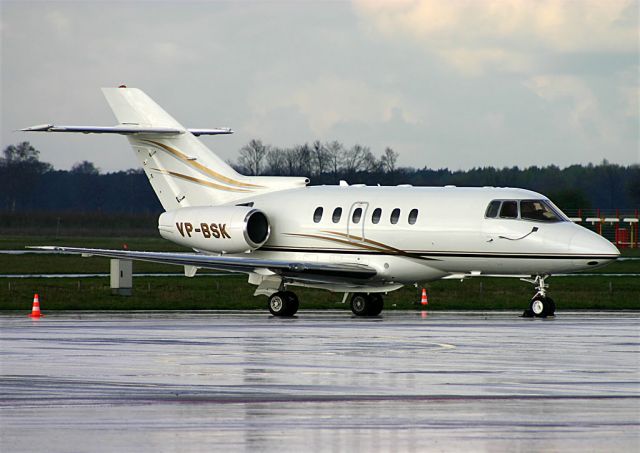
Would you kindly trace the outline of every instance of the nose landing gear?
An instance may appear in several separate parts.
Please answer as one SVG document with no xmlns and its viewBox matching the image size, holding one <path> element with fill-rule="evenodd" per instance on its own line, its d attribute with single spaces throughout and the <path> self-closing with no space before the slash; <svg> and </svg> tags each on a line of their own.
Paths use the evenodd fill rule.
<svg viewBox="0 0 640 453">
<path fill-rule="evenodd" d="M 529 308 L 524 311 L 522 317 L 540 317 L 545 318 L 549 316 L 554 316 L 556 307 L 555 302 L 545 293 L 549 285 L 545 283 L 545 279 L 550 276 L 547 274 L 545 275 L 538 275 L 533 279 L 520 279 L 522 280 L 536 285 L 537 292 L 531 300 Z"/>
</svg>

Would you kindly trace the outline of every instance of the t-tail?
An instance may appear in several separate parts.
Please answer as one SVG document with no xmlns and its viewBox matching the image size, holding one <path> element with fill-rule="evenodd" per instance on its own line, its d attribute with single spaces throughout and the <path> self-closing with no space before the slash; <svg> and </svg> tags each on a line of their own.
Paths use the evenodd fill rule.
<svg viewBox="0 0 640 453">
<path fill-rule="evenodd" d="M 236 203 L 258 194 L 300 187 L 304 187 L 310 181 L 303 177 L 281 177 L 245 176 L 238 173 L 198 139 L 198 135 L 213 135 L 231 133 L 230 129 L 186 129 L 138 88 L 116 88 L 103 88 L 103 92 L 119 123 L 115 127 L 43 125 L 22 129 L 26 131 L 55 132 L 110 133 L 126 135 L 137 157 L 164 209 L 169 210 L 190 206 L 211 206 Z"/>
</svg>

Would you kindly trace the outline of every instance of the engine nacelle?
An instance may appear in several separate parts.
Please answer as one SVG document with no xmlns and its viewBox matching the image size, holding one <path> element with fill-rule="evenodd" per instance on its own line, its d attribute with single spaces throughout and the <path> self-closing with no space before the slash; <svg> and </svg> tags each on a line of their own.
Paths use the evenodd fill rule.
<svg viewBox="0 0 640 453">
<path fill-rule="evenodd" d="M 187 207 L 165 212 L 159 217 L 158 228 L 162 237 L 178 244 L 191 248 L 223 253 L 240 253 L 257 249 L 265 243 L 269 237 L 270 231 L 270 226 L 266 215 L 258 209 L 244 206 L 222 206 L 218 207 Z"/>
</svg>

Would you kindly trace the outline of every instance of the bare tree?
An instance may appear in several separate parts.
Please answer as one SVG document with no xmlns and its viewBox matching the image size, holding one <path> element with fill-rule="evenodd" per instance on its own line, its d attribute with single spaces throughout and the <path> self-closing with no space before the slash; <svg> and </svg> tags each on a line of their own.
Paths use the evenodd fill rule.
<svg viewBox="0 0 640 453">
<path fill-rule="evenodd" d="M 394 173 L 398 156 L 398 153 L 389 147 L 387 147 L 384 152 L 384 154 L 381 158 L 381 161 L 383 169 L 386 173 Z"/>
<path fill-rule="evenodd" d="M 286 174 L 286 162 L 284 150 L 280 148 L 274 147 L 270 147 L 266 157 L 266 160 L 269 172 L 274 175 L 282 175 Z"/>
<path fill-rule="evenodd" d="M 336 176 L 340 170 L 343 161 L 344 155 L 344 148 L 342 144 L 337 141 L 333 141 L 326 144 L 325 148 L 327 155 L 327 165 L 330 171 Z"/>
<path fill-rule="evenodd" d="M 362 170 L 371 173 L 377 173 L 381 171 L 382 167 L 382 162 L 375 157 L 372 152 L 367 149 L 364 154 L 362 165 Z"/>
<path fill-rule="evenodd" d="M 312 150 L 310 146 L 306 143 L 303 145 L 298 145 L 294 147 L 294 149 L 297 161 L 297 169 L 296 176 L 304 176 L 311 175 L 313 166 L 312 157 Z"/>
<path fill-rule="evenodd" d="M 313 168 L 316 174 L 324 174 L 327 170 L 329 163 L 329 157 L 328 152 L 326 148 L 320 141 L 317 140 L 312 143 L 313 164 Z"/>
<path fill-rule="evenodd" d="M 264 145 L 261 140 L 252 139 L 249 143 L 243 147 L 240 151 L 239 163 L 248 170 L 251 175 L 259 175 L 262 169 L 262 162 L 267 154 L 269 147 Z"/>
<path fill-rule="evenodd" d="M 356 144 L 351 148 L 344 153 L 344 170 L 348 173 L 352 174 L 362 170 L 365 168 L 365 163 L 367 160 L 369 154 L 371 154 L 369 148 L 358 144 Z"/>
<path fill-rule="evenodd" d="M 285 171 L 288 176 L 292 176 L 297 175 L 299 167 L 298 157 L 298 153 L 297 153 L 295 148 L 288 148 L 283 151 L 283 155 L 285 166 Z"/>
</svg>

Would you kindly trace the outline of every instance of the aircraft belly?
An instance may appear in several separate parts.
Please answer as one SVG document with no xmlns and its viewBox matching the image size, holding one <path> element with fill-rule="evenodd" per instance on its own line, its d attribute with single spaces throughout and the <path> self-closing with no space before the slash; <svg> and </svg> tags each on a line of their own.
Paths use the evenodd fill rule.
<svg viewBox="0 0 640 453">
<path fill-rule="evenodd" d="M 390 256 L 371 257 L 368 264 L 379 272 L 376 278 L 396 282 L 401 282 L 406 284 L 421 281 L 437 280 L 447 275 L 447 271 L 432 266 L 430 262 L 423 260 L 409 257 Z"/>
<path fill-rule="evenodd" d="M 483 274 L 513 275 L 526 274 L 536 274 L 557 273 L 575 271 L 574 259 L 552 259 L 517 257 L 450 257 L 443 260 L 437 265 L 439 269 L 445 270 L 451 273 L 466 273 L 475 271 L 479 271 Z"/>
</svg>

